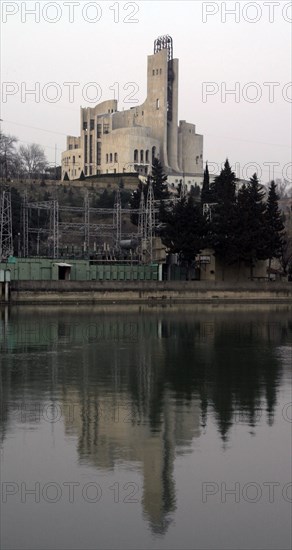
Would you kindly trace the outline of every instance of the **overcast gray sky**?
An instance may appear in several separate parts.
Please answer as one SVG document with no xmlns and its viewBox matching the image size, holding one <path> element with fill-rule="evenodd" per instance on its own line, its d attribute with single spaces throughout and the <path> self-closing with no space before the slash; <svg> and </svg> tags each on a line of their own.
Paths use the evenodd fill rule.
<svg viewBox="0 0 292 550">
<path fill-rule="evenodd" d="M 66 134 L 79 135 L 79 107 L 95 105 L 89 101 L 100 95 L 102 100 L 111 99 L 119 90 L 119 110 L 143 103 L 146 96 L 147 55 L 152 54 L 154 39 L 168 33 L 174 40 L 174 56 L 180 60 L 179 96 L 179 118 L 196 124 L 197 132 L 204 135 L 204 159 L 209 161 L 212 171 L 228 157 L 240 177 L 250 176 L 257 168 L 263 183 L 269 180 L 269 176 L 292 178 L 291 171 L 291 61 L 291 36 L 292 2 L 251 2 L 151 1 L 120 2 L 108 1 L 90 2 L 86 0 L 75 1 L 7 2 L 1 1 L 1 115 L 3 132 L 16 135 L 22 143 L 36 142 L 43 146 L 50 162 L 54 163 L 56 146 L 58 163 L 62 152 L 66 147 Z M 40 90 L 40 97 L 26 94 L 26 90 L 33 89 Z M 76 84 L 70 98 L 68 82 Z M 225 90 L 236 90 L 236 95 L 226 95 Z M 138 103 L 125 102 L 130 92 L 132 99 Z M 229 16 L 225 10 L 237 10 Z M 271 163 L 277 163 L 272 174 Z M 37 12 L 28 14 L 33 8 Z M 249 163 L 256 163 L 254 169 Z M 96 86 L 86 86 L 93 82 Z"/>
</svg>

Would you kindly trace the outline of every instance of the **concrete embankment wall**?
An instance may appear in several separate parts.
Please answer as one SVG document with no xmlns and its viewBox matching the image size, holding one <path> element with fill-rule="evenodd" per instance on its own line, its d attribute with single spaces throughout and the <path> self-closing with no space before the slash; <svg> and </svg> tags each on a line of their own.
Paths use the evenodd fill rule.
<svg viewBox="0 0 292 550">
<path fill-rule="evenodd" d="M 10 303 L 17 303 L 145 303 L 177 303 L 204 302 L 208 303 L 221 302 L 236 302 L 257 303 L 261 302 L 282 303 L 292 302 L 292 283 L 260 282 L 232 283 L 199 281 L 185 282 L 132 281 L 124 282 L 70 281 L 12 281 L 11 286 Z"/>
</svg>

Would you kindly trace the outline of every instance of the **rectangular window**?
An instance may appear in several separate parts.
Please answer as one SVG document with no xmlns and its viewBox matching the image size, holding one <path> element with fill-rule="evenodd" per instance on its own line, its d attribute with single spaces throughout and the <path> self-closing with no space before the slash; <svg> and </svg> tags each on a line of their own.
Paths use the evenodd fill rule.
<svg viewBox="0 0 292 550">
<path fill-rule="evenodd" d="M 91 134 L 90 137 L 90 158 L 89 162 L 92 163 L 93 161 L 93 149 L 92 145 L 93 139 L 92 140 L 93 136 Z"/>
<path fill-rule="evenodd" d="M 88 173 L 88 169 L 86 165 L 85 167 L 85 173 L 86 177 Z"/>
<path fill-rule="evenodd" d="M 100 138 L 102 133 L 102 126 L 101 124 L 97 124 L 97 138 Z"/>
<path fill-rule="evenodd" d="M 103 128 L 103 132 L 104 134 L 108 134 L 109 132 L 109 124 L 104 124 Z"/>
<path fill-rule="evenodd" d="M 118 161 L 118 155 L 116 152 L 114 155 L 114 162 L 117 163 Z"/>
<path fill-rule="evenodd" d="M 94 119 L 91 119 L 90 122 L 90 129 L 91 131 L 94 130 Z"/>
<path fill-rule="evenodd" d="M 85 135 L 84 146 L 84 155 L 85 163 L 89 162 L 88 161 L 88 137 L 89 136 Z"/>
<path fill-rule="evenodd" d="M 92 166 L 90 166 L 89 170 L 89 174 L 92 175 Z"/>
<path fill-rule="evenodd" d="M 156 109 L 159 110 L 160 106 L 160 101 L 158 98 L 156 101 Z"/>
<path fill-rule="evenodd" d="M 97 144 L 97 165 L 101 165 L 101 144 L 99 141 Z"/>
<path fill-rule="evenodd" d="M 83 130 L 86 131 L 87 131 L 87 121 L 84 121 L 83 124 Z"/>
<path fill-rule="evenodd" d="M 69 146 L 69 150 L 72 150 L 73 149 L 73 145 L 71 143 Z"/>
</svg>

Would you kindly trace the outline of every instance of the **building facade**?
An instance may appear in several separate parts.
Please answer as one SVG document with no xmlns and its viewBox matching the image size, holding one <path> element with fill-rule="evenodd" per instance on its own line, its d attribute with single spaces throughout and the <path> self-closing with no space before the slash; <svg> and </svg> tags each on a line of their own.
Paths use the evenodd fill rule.
<svg viewBox="0 0 292 550">
<path fill-rule="evenodd" d="M 115 173 L 119 174 L 133 172 L 145 177 L 151 172 L 152 161 L 156 157 L 160 159 L 168 176 L 169 183 L 178 183 L 182 177 L 187 184 L 200 184 L 203 176 L 203 136 L 196 133 L 196 125 L 178 120 L 178 104 L 179 60 L 173 58 L 173 48 L 172 37 L 163 36 L 154 41 L 154 55 L 148 56 L 147 80 L 147 98 L 142 105 L 118 112 L 117 100 L 104 101 L 93 108 L 80 108 L 80 137 L 67 136 L 67 149 L 62 155 L 62 180 L 66 173 L 70 180 L 78 179 L 82 172 L 87 176 Z"/>
</svg>

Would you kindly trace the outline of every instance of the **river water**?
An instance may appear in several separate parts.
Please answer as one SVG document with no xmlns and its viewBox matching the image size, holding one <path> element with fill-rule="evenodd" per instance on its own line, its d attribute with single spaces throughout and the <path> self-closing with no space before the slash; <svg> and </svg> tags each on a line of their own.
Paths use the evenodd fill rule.
<svg viewBox="0 0 292 550">
<path fill-rule="evenodd" d="M 27 306 L 1 310 L 0 339 L 1 359 L 0 368 L 1 522 L 1 549 L 57 549 L 220 549 L 285 550 L 291 547 L 291 423 L 292 310 L 287 306 L 223 306 L 199 305 L 158 308 L 114 305 L 106 307 L 35 307 Z"/>
</svg>

